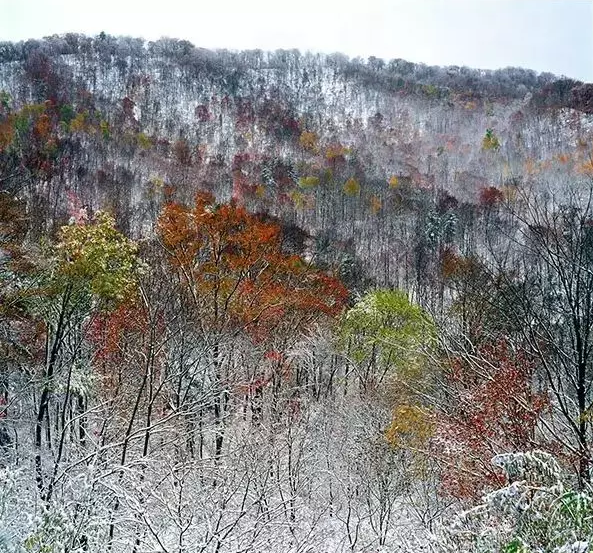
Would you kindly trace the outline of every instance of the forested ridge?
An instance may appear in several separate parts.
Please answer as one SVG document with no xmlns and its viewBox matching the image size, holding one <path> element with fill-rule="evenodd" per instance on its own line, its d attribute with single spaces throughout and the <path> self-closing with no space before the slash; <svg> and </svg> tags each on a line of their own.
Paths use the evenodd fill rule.
<svg viewBox="0 0 593 553">
<path fill-rule="evenodd" d="M 149 552 L 430 552 L 587 553 L 593 548 L 592 450 L 593 356 L 593 85 L 518 68 L 490 71 L 286 51 L 209 51 L 172 38 L 152 42 L 103 34 L 93 37 L 71 34 L 0 46 L 0 550 L 18 553 Z"/>
</svg>

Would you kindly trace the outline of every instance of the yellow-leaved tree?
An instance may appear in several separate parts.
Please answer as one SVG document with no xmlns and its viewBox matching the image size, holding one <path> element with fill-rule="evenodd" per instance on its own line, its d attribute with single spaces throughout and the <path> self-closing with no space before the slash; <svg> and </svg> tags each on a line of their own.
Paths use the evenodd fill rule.
<svg viewBox="0 0 593 553">
<path fill-rule="evenodd" d="M 91 223 L 65 225 L 60 232 L 60 241 L 57 247 L 58 256 L 57 275 L 62 276 L 55 282 L 60 286 L 77 288 L 79 292 L 86 292 L 104 304 L 114 304 L 125 300 L 131 296 L 135 291 L 140 263 L 137 257 L 137 245 L 116 229 L 114 217 L 105 212 L 98 212 Z"/>
<path fill-rule="evenodd" d="M 394 445 L 400 446 L 412 442 L 417 443 L 425 440 L 430 436 L 432 425 L 430 411 L 424 407 L 421 398 L 430 381 L 430 355 L 436 340 L 436 327 L 430 316 L 419 305 L 412 303 L 404 292 L 397 290 L 377 290 L 366 294 L 343 316 L 341 327 L 341 344 L 357 374 L 361 393 L 375 393 L 382 389 L 393 410 L 392 421 L 386 432 L 387 439 Z"/>
<path fill-rule="evenodd" d="M 49 472 L 50 477 L 47 483 L 45 464 L 42 458 L 44 428 L 46 424 L 46 438 L 51 433 L 48 412 L 51 397 L 60 389 L 63 405 L 69 405 L 74 395 L 81 393 L 73 389 L 72 382 L 85 376 L 75 373 L 88 370 L 79 345 L 85 327 L 96 313 L 112 310 L 126 302 L 134 302 L 141 263 L 138 258 L 136 244 L 117 230 L 113 216 L 99 211 L 92 220 L 79 216 L 72 224 L 62 227 L 59 233 L 59 241 L 32 280 L 33 284 L 28 288 L 26 302 L 30 315 L 42 323 L 45 330 L 45 361 L 41 375 L 43 386 L 38 402 L 34 437 L 36 477 L 41 496 L 47 501 L 51 499 L 57 471 L 61 458 L 64 433 L 60 439 L 57 451 L 53 456 L 54 469 Z"/>
</svg>

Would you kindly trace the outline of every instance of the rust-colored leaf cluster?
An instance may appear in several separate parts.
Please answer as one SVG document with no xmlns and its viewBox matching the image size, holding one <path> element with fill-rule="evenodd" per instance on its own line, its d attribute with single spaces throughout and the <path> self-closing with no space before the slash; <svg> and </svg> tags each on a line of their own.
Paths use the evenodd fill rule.
<svg viewBox="0 0 593 553">
<path fill-rule="evenodd" d="M 177 272 L 184 287 L 203 318 L 213 330 L 244 329 L 255 339 L 261 340 L 272 331 L 295 331 L 322 315 L 332 317 L 339 313 L 347 300 L 348 292 L 339 280 L 317 269 L 298 256 L 289 255 L 282 251 L 281 229 L 277 224 L 250 213 L 243 207 L 232 204 L 217 205 L 211 195 L 199 192 L 191 208 L 172 201 L 166 204 L 158 222 L 158 232 L 172 268 Z"/>
<path fill-rule="evenodd" d="M 492 208 L 503 202 L 504 198 L 503 192 L 494 186 L 489 186 L 491 187 L 484 188 L 480 191 L 479 200 L 481 206 L 487 208 Z"/>
<path fill-rule="evenodd" d="M 504 477 L 489 462 L 494 455 L 509 451 L 524 451 L 536 448 L 546 448 L 537 434 L 537 422 L 549 403 L 547 395 L 534 389 L 533 378 L 535 363 L 522 349 L 512 349 L 504 339 L 482 345 L 475 353 L 453 358 L 445 377 L 450 399 L 451 408 L 437 416 L 433 453 L 444 463 L 443 487 L 446 492 L 454 497 L 467 499 L 479 497 L 487 487 L 499 485 Z"/>
</svg>

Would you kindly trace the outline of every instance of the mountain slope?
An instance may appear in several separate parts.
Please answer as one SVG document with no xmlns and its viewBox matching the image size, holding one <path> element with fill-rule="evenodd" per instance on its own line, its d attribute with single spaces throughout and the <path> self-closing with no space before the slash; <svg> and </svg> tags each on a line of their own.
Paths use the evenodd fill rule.
<svg viewBox="0 0 593 553">
<path fill-rule="evenodd" d="M 50 102 L 61 114 L 66 110 L 79 115 L 79 125 L 73 129 L 71 119 L 56 120 L 71 142 L 64 167 L 44 185 L 41 202 L 53 217 L 65 212 L 65 191 L 75 194 L 93 208 L 112 207 L 125 227 L 142 234 L 149 231 L 161 201 L 163 185 L 173 185 L 179 198 L 189 200 L 197 188 L 213 191 L 220 200 L 237 199 L 254 211 L 265 211 L 322 239 L 326 237 L 364 259 L 369 274 L 378 281 L 411 288 L 418 269 L 418 250 L 430 249 L 430 235 L 443 234 L 466 254 L 480 244 L 463 242 L 464 228 L 478 217 L 484 191 L 494 187 L 507 197 L 514 196 L 517 185 L 528 186 L 545 167 L 549 179 L 561 181 L 568 168 L 557 161 L 591 138 L 590 85 L 515 68 L 496 71 L 428 67 L 399 60 L 350 60 L 340 55 L 322 56 L 282 50 L 274 53 L 213 51 L 196 48 L 187 42 L 168 39 L 147 43 L 139 39 L 69 35 L 39 41 L 0 45 L 0 87 L 7 95 L 6 105 L 17 111 L 23 104 Z"/>
</svg>

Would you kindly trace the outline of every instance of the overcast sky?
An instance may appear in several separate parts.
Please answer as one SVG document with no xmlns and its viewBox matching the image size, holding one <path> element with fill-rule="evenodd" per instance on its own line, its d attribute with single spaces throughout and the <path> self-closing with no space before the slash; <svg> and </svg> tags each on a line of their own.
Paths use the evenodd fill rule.
<svg viewBox="0 0 593 553">
<path fill-rule="evenodd" d="M 593 0 L 208 0 L 0 0 L 0 40 L 18 40 L 68 32 L 95 34 L 104 31 L 111 34 L 137 36 L 154 39 L 164 36 L 186 39 L 201 47 L 234 49 L 257 48 L 270 51 L 279 48 L 345 53 L 350 56 L 395 58 L 440 65 L 465 65 L 482 68 L 521 66 L 593 82 Z"/>
</svg>

